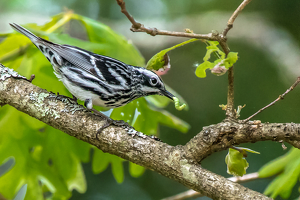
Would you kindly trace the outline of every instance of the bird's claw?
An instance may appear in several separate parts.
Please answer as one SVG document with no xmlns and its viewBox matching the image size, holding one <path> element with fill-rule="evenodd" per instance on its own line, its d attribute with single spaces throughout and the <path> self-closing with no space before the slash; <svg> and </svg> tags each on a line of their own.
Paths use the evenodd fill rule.
<svg viewBox="0 0 300 200">
<path fill-rule="evenodd" d="M 133 129 L 136 130 L 126 122 L 122 120 L 114 120 L 108 117 L 104 120 L 106 120 L 105 124 L 97 131 L 97 135 L 96 135 L 98 139 L 99 134 L 106 128 L 112 125 L 114 125 L 120 127 Z"/>
</svg>

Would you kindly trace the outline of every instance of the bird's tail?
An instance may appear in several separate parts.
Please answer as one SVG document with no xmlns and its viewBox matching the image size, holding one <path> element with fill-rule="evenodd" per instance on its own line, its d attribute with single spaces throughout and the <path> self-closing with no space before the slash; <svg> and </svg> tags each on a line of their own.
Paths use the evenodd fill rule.
<svg viewBox="0 0 300 200">
<path fill-rule="evenodd" d="M 29 38 L 32 42 L 36 41 L 40 38 L 39 37 L 35 35 L 31 32 L 23 27 L 15 23 L 10 23 L 10 26 L 15 30 Z"/>
</svg>

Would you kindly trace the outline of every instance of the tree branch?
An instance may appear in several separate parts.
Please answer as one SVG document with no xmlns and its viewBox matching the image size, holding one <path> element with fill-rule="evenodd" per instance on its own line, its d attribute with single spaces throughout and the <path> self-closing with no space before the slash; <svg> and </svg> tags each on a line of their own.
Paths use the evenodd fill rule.
<svg viewBox="0 0 300 200">
<path fill-rule="evenodd" d="M 166 35 L 170 36 L 183 37 L 200 39 L 204 39 L 209 40 L 216 41 L 220 40 L 220 37 L 217 35 L 211 33 L 207 34 L 199 34 L 183 32 L 178 32 L 162 30 L 158 30 L 157 28 L 148 28 L 146 27 L 142 24 L 137 22 L 129 13 L 126 8 L 125 3 L 123 0 L 117 0 L 118 5 L 121 7 L 121 11 L 128 19 L 132 24 L 132 26 L 130 30 L 134 32 L 145 32 L 153 36 L 160 35 Z"/>
<path fill-rule="evenodd" d="M 8 73 L 8 69 L 0 65 L 0 102 L 3 104 L 8 104 L 25 113 L 41 121 L 70 135 L 95 146 L 104 152 L 116 155 L 130 161 L 155 171 L 188 187 L 205 195 L 214 199 L 249 199 L 253 198 L 260 199 L 270 199 L 259 193 L 232 182 L 201 167 L 193 157 L 195 150 L 191 148 L 191 144 L 196 144 L 193 139 L 187 146 L 172 146 L 155 140 L 148 137 L 132 137 L 132 130 L 113 126 L 108 127 L 101 132 L 97 138 L 97 131 L 104 123 L 100 116 L 95 115 L 88 111 L 80 105 L 71 104 L 67 99 L 63 99 L 59 100 L 56 95 L 31 84 L 28 80 L 24 80 L 19 78 L 14 78 Z M 202 136 L 204 142 L 208 139 L 206 133 L 198 134 L 197 140 Z M 215 148 L 216 151 L 218 144 L 214 144 Z M 234 130 L 240 135 L 239 130 Z M 211 130 L 216 129 L 212 125 Z M 224 149 L 222 146 L 218 148 Z"/>
<path fill-rule="evenodd" d="M 239 13 L 244 9 L 246 5 L 250 3 L 253 0 L 244 0 L 234 12 L 230 18 L 227 23 L 227 27 L 224 29 L 222 34 L 225 36 L 226 36 L 228 32 L 233 26 L 233 24 Z"/>
<path fill-rule="evenodd" d="M 244 122 L 247 122 L 248 121 L 255 116 L 264 110 L 268 108 L 273 105 L 280 100 L 284 99 L 284 96 L 294 89 L 300 82 L 300 77 L 298 77 L 295 83 L 288 89 L 283 94 L 279 95 L 279 97 L 272 102 L 266 106 L 262 108 L 255 113 L 246 119 L 242 121 Z"/>
<path fill-rule="evenodd" d="M 243 143 L 263 141 L 270 140 L 272 141 L 285 142 L 289 143 L 295 147 L 300 149 L 300 124 L 290 123 L 262 123 L 259 121 L 249 121 L 246 123 L 240 123 L 232 121 L 225 121 L 215 125 L 211 125 L 207 127 L 203 127 L 203 130 L 188 142 L 184 147 L 186 152 L 192 153 L 190 154 L 197 162 L 201 162 L 206 157 L 214 152 L 224 150 L 229 148 L 233 145 L 237 145 Z"/>
<path fill-rule="evenodd" d="M 204 196 L 202 194 L 193 190 L 190 190 L 183 192 L 173 196 L 162 199 L 165 200 L 183 200 L 189 198 L 193 198 L 200 197 Z M 230 180 L 230 181 L 238 183 L 242 183 L 258 179 L 258 172 L 253 173 L 247 174 L 241 177 L 231 177 L 227 179 Z"/>
</svg>

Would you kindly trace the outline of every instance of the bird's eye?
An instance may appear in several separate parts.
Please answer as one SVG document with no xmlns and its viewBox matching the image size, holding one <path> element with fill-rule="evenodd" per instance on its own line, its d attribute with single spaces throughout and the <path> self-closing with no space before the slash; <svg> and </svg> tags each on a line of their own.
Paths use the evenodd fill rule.
<svg viewBox="0 0 300 200">
<path fill-rule="evenodd" d="M 153 86 L 155 86 L 158 82 L 157 78 L 153 77 L 151 77 L 150 80 L 150 84 Z"/>
</svg>

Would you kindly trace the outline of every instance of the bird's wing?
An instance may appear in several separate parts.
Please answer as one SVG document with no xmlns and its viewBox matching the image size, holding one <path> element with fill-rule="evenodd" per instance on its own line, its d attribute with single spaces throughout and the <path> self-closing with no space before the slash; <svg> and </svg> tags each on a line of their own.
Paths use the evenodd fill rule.
<svg viewBox="0 0 300 200">
<path fill-rule="evenodd" d="M 113 84 L 121 84 L 121 82 L 130 82 L 130 78 L 129 66 L 122 62 L 118 60 L 105 56 L 99 55 L 83 49 L 74 46 L 66 45 L 62 45 L 50 44 L 51 48 L 60 56 L 77 67 L 101 79 Z"/>
</svg>

